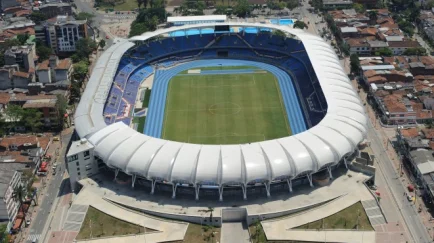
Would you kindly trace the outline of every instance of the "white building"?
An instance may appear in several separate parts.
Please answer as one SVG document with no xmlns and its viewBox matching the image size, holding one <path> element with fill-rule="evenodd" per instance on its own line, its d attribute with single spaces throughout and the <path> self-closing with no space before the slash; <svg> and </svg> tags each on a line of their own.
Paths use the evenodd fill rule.
<svg viewBox="0 0 434 243">
<path fill-rule="evenodd" d="M 18 212 L 19 206 L 19 202 L 13 199 L 13 193 L 15 188 L 21 185 L 21 173 L 14 169 L 14 163 L 10 167 L 6 164 L 1 166 L 0 177 L 0 222 L 9 222 L 9 229 Z"/>
<path fill-rule="evenodd" d="M 97 161 L 94 157 L 94 146 L 90 143 L 84 138 L 80 140 L 73 142 L 67 154 L 67 164 L 66 164 L 68 172 L 70 176 L 70 181 L 72 190 L 76 190 L 78 181 L 94 174 L 98 173 L 98 168 Z"/>
<path fill-rule="evenodd" d="M 53 49 L 59 52 L 72 52 L 77 51 L 75 47 L 76 43 L 79 39 L 88 37 L 87 30 L 87 20 L 76 20 L 71 16 L 59 16 L 48 20 L 46 26 L 44 27 L 46 32 L 48 32 L 49 41 L 47 41 Z"/>
</svg>

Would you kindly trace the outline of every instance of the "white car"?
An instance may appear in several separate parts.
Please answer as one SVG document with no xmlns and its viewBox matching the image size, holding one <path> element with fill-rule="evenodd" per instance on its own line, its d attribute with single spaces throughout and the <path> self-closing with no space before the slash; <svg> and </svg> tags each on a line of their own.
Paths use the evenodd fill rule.
<svg viewBox="0 0 434 243">
<path fill-rule="evenodd" d="M 406 196 L 408 201 L 413 202 L 413 198 L 410 194 L 406 194 L 408 195 Z"/>
</svg>

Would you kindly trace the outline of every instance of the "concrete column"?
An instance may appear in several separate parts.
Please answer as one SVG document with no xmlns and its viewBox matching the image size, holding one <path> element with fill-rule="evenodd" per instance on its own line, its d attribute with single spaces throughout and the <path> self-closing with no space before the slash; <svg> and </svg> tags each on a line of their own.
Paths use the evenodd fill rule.
<svg viewBox="0 0 434 243">
<path fill-rule="evenodd" d="M 115 181 L 117 177 L 119 172 L 119 169 L 116 169 L 115 171 L 115 175 L 114 179 Z"/>
<path fill-rule="evenodd" d="M 136 175 L 134 173 L 132 176 L 132 188 L 134 188 L 135 183 L 136 179 Z"/>
<path fill-rule="evenodd" d="M 292 189 L 292 179 L 287 179 L 288 187 L 289 187 L 289 191 L 291 194 L 293 190 Z"/>
<path fill-rule="evenodd" d="M 271 196 L 270 191 L 270 182 L 265 182 L 264 185 L 266 189 L 267 195 L 267 197 L 270 197 Z"/>
<path fill-rule="evenodd" d="M 244 184 L 242 185 L 241 185 L 243 193 L 243 200 L 247 200 L 246 190 L 246 186 Z"/>
<path fill-rule="evenodd" d="M 307 174 L 307 177 L 309 181 L 311 187 L 313 187 L 312 178 L 312 174 Z"/>
<path fill-rule="evenodd" d="M 176 190 L 178 186 L 178 183 L 174 183 L 176 184 L 172 184 L 172 198 L 175 199 L 176 197 Z"/>
<path fill-rule="evenodd" d="M 329 178 L 332 179 L 333 179 L 332 173 L 331 166 L 327 166 L 327 169 L 329 173 Z"/>
<path fill-rule="evenodd" d="M 199 200 L 200 185 L 196 184 L 195 187 L 195 200 Z"/>
<path fill-rule="evenodd" d="M 222 186 L 220 186 L 219 189 L 219 201 L 223 201 L 223 191 L 224 187 Z"/>
<path fill-rule="evenodd" d="M 347 170 L 348 168 L 346 157 L 344 157 L 344 163 Z"/>
<path fill-rule="evenodd" d="M 156 181 L 157 180 L 152 180 L 151 194 L 152 196 L 154 193 L 155 187 Z"/>
</svg>

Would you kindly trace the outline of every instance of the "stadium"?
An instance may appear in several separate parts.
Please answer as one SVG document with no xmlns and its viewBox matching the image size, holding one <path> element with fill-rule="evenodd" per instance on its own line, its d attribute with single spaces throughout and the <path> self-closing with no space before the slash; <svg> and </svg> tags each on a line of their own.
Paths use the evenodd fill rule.
<svg viewBox="0 0 434 243">
<path fill-rule="evenodd" d="M 114 44 L 103 53 L 97 62 L 75 113 L 76 131 L 80 138 L 86 138 L 94 147 L 94 155 L 105 168 L 114 173 L 115 178 L 124 177 L 134 187 L 139 185 L 150 189 L 150 193 L 159 192 L 169 193 L 174 197 L 182 195 L 196 200 L 203 197 L 222 200 L 227 196 L 239 196 L 245 199 L 254 194 L 271 195 L 275 192 L 285 190 L 291 191 L 295 184 L 309 183 L 313 187 L 312 178 L 319 174 L 332 178 L 332 170 L 340 165 L 347 166 L 346 161 L 357 153 L 357 146 L 365 139 L 367 124 L 364 109 L 359 99 L 333 50 L 322 38 L 291 27 L 269 24 L 224 22 L 188 25 L 161 29 L 128 39 L 117 39 Z M 147 110 L 141 106 L 149 99 Z M 146 82 L 152 92 L 143 88 Z"/>
</svg>

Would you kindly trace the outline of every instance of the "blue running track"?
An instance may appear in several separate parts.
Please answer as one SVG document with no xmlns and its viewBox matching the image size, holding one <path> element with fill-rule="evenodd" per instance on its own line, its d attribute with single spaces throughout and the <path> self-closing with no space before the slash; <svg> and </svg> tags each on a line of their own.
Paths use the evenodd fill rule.
<svg viewBox="0 0 434 243">
<path fill-rule="evenodd" d="M 168 84 L 172 77 L 185 70 L 201 67 L 214 66 L 254 66 L 270 72 L 277 78 L 284 103 L 292 134 L 301 133 L 307 129 L 303 114 L 300 106 L 298 97 L 290 77 L 286 72 L 274 66 L 265 63 L 242 60 L 215 59 L 211 60 L 199 60 L 190 62 L 180 65 L 168 70 L 158 70 L 155 74 L 151 97 L 144 130 L 144 134 L 155 137 L 160 138 L 162 134 L 163 127 L 167 93 L 168 91 Z M 230 70 L 224 70 L 225 73 Z M 221 70 L 215 70 L 217 71 L 224 72 Z"/>
</svg>

